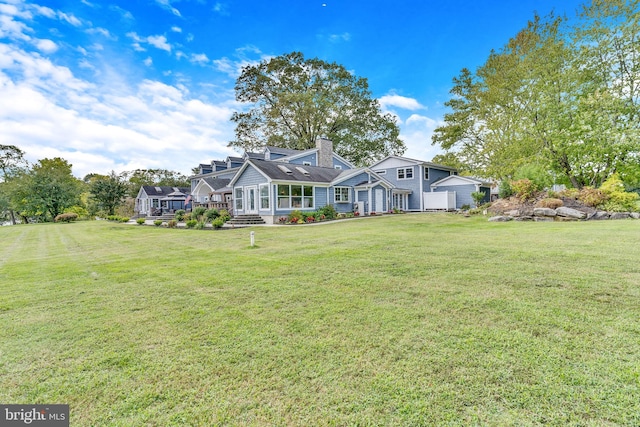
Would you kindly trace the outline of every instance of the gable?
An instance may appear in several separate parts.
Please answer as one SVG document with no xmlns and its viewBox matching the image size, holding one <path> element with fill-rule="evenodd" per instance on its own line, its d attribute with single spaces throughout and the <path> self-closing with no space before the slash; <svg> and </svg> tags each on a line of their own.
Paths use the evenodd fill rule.
<svg viewBox="0 0 640 427">
<path fill-rule="evenodd" d="M 431 184 L 432 187 L 436 187 L 445 185 L 450 186 L 477 185 L 484 186 L 489 186 L 481 181 L 473 178 L 455 175 L 449 176 Z"/>
<path fill-rule="evenodd" d="M 402 157 L 394 156 L 390 156 L 371 166 L 371 169 L 375 171 L 377 170 L 398 168 L 399 167 L 407 167 L 415 165 L 422 163 L 412 159 Z"/>
</svg>

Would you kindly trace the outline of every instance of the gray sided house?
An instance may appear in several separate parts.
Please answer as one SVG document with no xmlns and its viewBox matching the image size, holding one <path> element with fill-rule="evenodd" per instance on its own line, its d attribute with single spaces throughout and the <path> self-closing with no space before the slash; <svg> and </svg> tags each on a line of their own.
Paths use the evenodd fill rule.
<svg viewBox="0 0 640 427">
<path fill-rule="evenodd" d="M 202 206 L 209 208 L 214 208 L 219 210 L 224 209 L 231 212 L 231 190 L 228 186 L 231 178 L 220 178 L 217 176 L 205 176 L 200 178 L 191 190 L 191 197 L 193 201 L 193 207 Z"/>
<path fill-rule="evenodd" d="M 390 194 L 391 207 L 404 211 L 427 211 L 428 198 L 427 194 L 432 191 L 431 184 L 450 176 L 457 175 L 457 169 L 428 162 L 400 156 L 389 156 L 370 167 L 377 175 L 393 185 Z"/>
<path fill-rule="evenodd" d="M 138 194 L 135 200 L 135 212 L 138 217 L 149 216 L 158 216 L 164 213 L 172 213 L 179 209 L 184 209 L 186 200 L 191 190 L 187 187 L 153 186 L 141 186 Z"/>
<path fill-rule="evenodd" d="M 272 161 L 251 159 L 246 162 L 229 185 L 233 190 L 234 211 L 235 215 L 260 215 L 265 222 L 272 224 L 276 223 L 280 217 L 285 217 L 295 210 L 306 211 L 313 211 L 328 205 L 333 205 L 338 212 L 350 212 L 357 210 L 363 215 L 369 214 L 373 208 L 383 212 L 389 208 L 389 196 L 392 185 L 384 180 L 368 169 L 364 168 L 343 170 L 332 167 L 301 165 Z"/>
<path fill-rule="evenodd" d="M 463 206 L 475 207 L 475 202 L 471 194 L 474 192 L 483 192 L 485 196 L 482 203 L 489 202 L 491 197 L 491 184 L 485 181 L 476 178 L 463 176 L 453 176 L 453 175 L 435 182 L 431 184 L 431 190 L 434 194 L 451 193 L 455 194 L 455 205 L 454 209 L 459 209 Z M 435 199 L 433 203 L 438 203 Z"/>
</svg>

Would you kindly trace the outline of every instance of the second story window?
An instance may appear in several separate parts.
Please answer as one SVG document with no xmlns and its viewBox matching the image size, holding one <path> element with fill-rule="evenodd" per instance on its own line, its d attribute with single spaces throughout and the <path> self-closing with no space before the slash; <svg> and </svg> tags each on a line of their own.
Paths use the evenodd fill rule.
<svg viewBox="0 0 640 427">
<path fill-rule="evenodd" d="M 398 180 L 409 179 L 413 179 L 413 169 L 414 168 L 411 167 L 407 168 L 398 168 L 397 171 L 397 178 Z"/>
</svg>

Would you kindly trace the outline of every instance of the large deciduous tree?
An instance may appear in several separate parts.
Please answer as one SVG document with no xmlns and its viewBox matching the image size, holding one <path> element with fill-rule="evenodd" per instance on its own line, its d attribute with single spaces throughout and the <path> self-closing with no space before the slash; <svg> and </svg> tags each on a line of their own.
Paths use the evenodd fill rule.
<svg viewBox="0 0 640 427">
<path fill-rule="evenodd" d="M 575 187 L 598 186 L 614 173 L 637 169 L 640 151 L 638 100 L 640 76 L 640 14 L 637 1 L 613 0 L 594 0 L 590 6 L 584 8 L 577 22 L 570 27 L 566 20 L 553 16 L 543 19 L 536 17 L 498 52 L 492 52 L 487 61 L 473 73 L 466 69 L 454 80 L 453 97 L 447 104 L 452 110 L 445 118 L 445 124 L 434 131 L 433 140 L 476 174 L 496 178 L 511 178 L 523 167 L 535 165 Z"/>
<path fill-rule="evenodd" d="M 326 62 L 316 58 L 306 60 L 300 52 L 293 52 L 244 68 L 235 85 L 236 101 L 253 105 L 246 111 L 234 113 L 231 120 L 236 123 L 235 140 L 228 144 L 246 151 L 257 151 L 267 145 L 302 150 L 315 147 L 316 137 L 327 137 L 333 141 L 335 152 L 358 165 L 365 165 L 388 155 L 404 153 L 405 145 L 399 138 L 399 130 L 394 115 L 382 113 L 378 100 L 372 99 L 367 80 L 352 74 L 339 64 Z"/>
<path fill-rule="evenodd" d="M 3 221 L 5 217 L 3 213 L 7 212 L 13 225 L 16 223 L 14 210 L 10 198 L 11 181 L 25 168 L 29 165 L 24 156 L 24 151 L 17 147 L 12 145 L 0 145 L 0 214 L 3 214 Z"/>
<path fill-rule="evenodd" d="M 91 199 L 99 209 L 105 212 L 109 215 L 114 215 L 116 208 L 122 204 L 128 189 L 127 185 L 123 178 L 112 171 L 108 176 L 96 175 L 89 177 L 89 191 L 91 194 Z"/>
<path fill-rule="evenodd" d="M 71 164 L 61 158 L 39 160 L 30 171 L 23 173 L 14 180 L 18 182 L 12 193 L 12 201 L 23 217 L 30 217 L 47 220 L 53 219 L 67 208 L 79 204 L 82 190 L 82 182 L 72 175 Z"/>
</svg>

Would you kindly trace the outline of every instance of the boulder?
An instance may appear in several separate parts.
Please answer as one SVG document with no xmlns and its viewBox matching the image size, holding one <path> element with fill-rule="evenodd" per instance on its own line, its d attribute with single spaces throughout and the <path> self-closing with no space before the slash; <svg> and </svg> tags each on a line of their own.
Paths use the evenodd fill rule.
<svg viewBox="0 0 640 427">
<path fill-rule="evenodd" d="M 638 212 L 631 212 L 630 215 L 631 218 L 636 219 L 640 219 L 640 213 Z"/>
<path fill-rule="evenodd" d="M 534 208 L 533 213 L 534 216 L 539 217 L 554 217 L 557 215 L 555 210 L 554 209 L 541 207 L 542 208 Z"/>
<path fill-rule="evenodd" d="M 604 211 L 597 211 L 588 219 L 595 220 L 608 220 L 610 215 L 609 214 L 608 212 Z"/>
<path fill-rule="evenodd" d="M 516 209 L 515 210 L 511 210 L 504 212 L 504 215 L 513 217 L 517 217 L 520 216 L 520 211 Z"/>
<path fill-rule="evenodd" d="M 513 218 L 510 216 L 506 216 L 502 215 L 504 216 L 496 216 L 489 218 L 489 220 L 487 221 L 494 222 L 504 222 L 511 221 Z"/>
<path fill-rule="evenodd" d="M 514 221 L 532 221 L 533 219 L 533 217 L 528 215 L 524 215 L 524 216 L 513 217 Z"/>
<path fill-rule="evenodd" d="M 574 219 L 583 219 L 587 217 L 586 213 L 572 208 L 564 207 L 565 206 L 555 209 L 555 211 L 557 216 L 562 217 Z"/>
<path fill-rule="evenodd" d="M 613 220 L 626 219 L 630 218 L 630 213 L 628 212 L 613 212 L 612 214 L 611 212 L 610 219 Z"/>
</svg>

